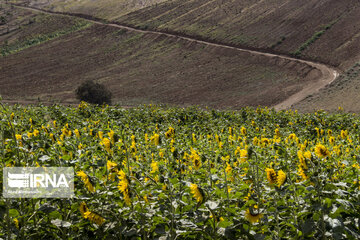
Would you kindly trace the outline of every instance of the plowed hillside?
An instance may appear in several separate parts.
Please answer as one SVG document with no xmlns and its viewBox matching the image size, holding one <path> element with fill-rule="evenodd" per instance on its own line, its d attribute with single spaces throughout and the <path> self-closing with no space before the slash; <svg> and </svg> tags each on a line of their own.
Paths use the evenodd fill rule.
<svg viewBox="0 0 360 240">
<path fill-rule="evenodd" d="M 23 3 L 34 7 L 38 7 L 54 11 L 71 12 L 76 12 L 90 15 L 95 16 L 100 18 L 113 19 L 123 15 L 130 12 L 160 3 L 167 0 L 65 0 L 32 0 L 28 1 L 18 0 L 13 0 L 9 2 L 18 3 Z"/>
<path fill-rule="evenodd" d="M 339 1 L 335 0 L 310 0 L 306 1 L 290 0 L 241 0 L 222 0 L 218 1 L 200 0 L 193 0 L 189 1 L 177 0 L 164 3 L 133 12 L 118 19 L 118 21 L 145 28 L 151 28 L 168 31 L 174 31 L 192 35 L 196 35 L 206 38 L 234 44 L 290 54 L 295 54 L 301 57 L 320 61 L 345 69 L 360 59 L 360 2 L 356 0 Z"/>
<path fill-rule="evenodd" d="M 355 80 L 346 80 L 346 89 L 343 84 L 347 73 L 360 59 L 360 2 L 356 0 L 339 1 L 335 0 L 310 0 L 306 1 L 286 0 L 191 0 L 185 1 L 181 0 L 167 1 L 160 0 L 144 1 L 118 1 L 110 0 L 98 1 L 82 0 L 78 1 L 72 0 L 64 1 L 56 0 L 24 1 L 11 1 L 50 10 L 88 14 L 138 28 L 163 32 L 167 32 L 209 41 L 222 43 L 250 49 L 287 55 L 324 63 L 337 68 L 346 73 L 324 90 L 309 97 L 295 106 L 303 111 L 319 107 L 329 110 L 335 109 L 342 102 L 347 102 L 349 111 L 355 111 L 360 108 L 360 103 L 351 102 L 357 97 Z M 240 84 L 245 78 L 256 79 L 250 88 L 242 86 L 242 90 L 248 94 L 254 89 L 258 89 L 253 94 L 254 101 L 241 96 L 233 106 L 237 106 L 263 104 L 272 106 L 293 93 L 305 88 L 303 84 L 311 82 L 310 78 L 315 79 L 314 74 L 307 74 L 297 67 L 293 68 L 288 66 L 282 69 L 271 59 L 255 62 L 252 57 L 251 68 L 248 61 L 243 61 L 243 57 L 236 60 L 236 68 L 242 71 L 235 73 L 235 63 L 233 69 L 224 70 L 229 66 L 213 62 L 214 56 L 211 52 L 201 56 L 202 61 L 210 61 L 212 65 L 205 73 L 213 81 L 235 81 Z M 213 106 L 229 106 L 230 99 L 215 103 L 207 99 L 196 99 L 207 95 L 190 94 L 184 101 L 179 98 L 181 103 L 207 104 Z M 263 71 L 265 66 L 280 77 L 279 86 L 265 85 L 275 95 L 266 100 L 263 93 L 268 91 L 261 83 L 273 81 Z M 155 58 L 163 59 L 161 71 L 172 72 L 174 68 L 182 66 L 192 68 L 180 57 L 174 63 L 176 67 L 168 65 L 170 56 L 159 55 L 155 54 Z M 145 99 L 157 102 L 171 103 L 176 102 L 158 95 L 165 93 L 161 91 L 153 96 Z M 204 77 L 200 73 L 188 75 L 190 79 L 197 80 Z M 150 66 L 142 56 L 137 59 L 141 66 Z M 173 82 L 183 83 L 179 74 L 173 77 Z M 136 97 L 130 101 L 126 96 L 124 102 L 143 102 Z M 294 85 L 292 80 L 287 84 L 287 79 L 295 79 L 296 73 L 299 83 Z M 217 90 L 224 84 L 217 83 L 211 88 Z M 114 81 L 113 75 L 109 75 L 104 82 Z M 218 73 L 218 78 L 212 79 L 211 71 Z M 100 45 L 93 46 L 94 52 L 101 49 Z M 172 45 L 167 45 L 162 50 L 173 49 Z M 147 42 L 143 38 L 139 38 L 138 43 Z M 235 85 L 228 85 L 236 92 Z M 145 74 L 150 74 L 152 70 L 148 69 Z M 214 96 L 221 97 L 217 92 Z M 282 91 L 276 91 L 281 86 Z M 164 71 L 165 66 L 170 69 Z M 128 56 L 121 55 L 126 59 Z M 349 100 L 339 101 L 346 98 Z M 70 87 L 66 91 L 70 92 Z"/>
<path fill-rule="evenodd" d="M 32 11 L 9 6 L 10 5 L 4 5 L 0 10 L 0 16 L 5 16 L 4 20 L 6 24 L 0 24 L 0 55 L 7 55 L 31 46 L 39 44 L 43 41 L 47 41 L 57 37 L 77 30 L 90 24 L 88 22 L 80 19 L 67 16 L 54 16 L 47 14 L 38 14 Z"/>
<path fill-rule="evenodd" d="M 264 105 L 269 106 L 275 105 L 301 89 L 305 85 L 318 79 L 321 74 L 318 70 L 306 64 L 278 58 L 251 54 L 228 48 L 208 45 L 168 36 L 123 30 L 116 27 L 98 24 L 82 25 L 80 19 L 72 18 L 71 28 L 60 26 L 66 30 L 56 30 L 62 34 L 52 35 L 52 32 L 44 32 L 39 36 L 52 36 L 30 46 L 39 35 L 25 34 L 36 31 L 38 24 L 42 26 L 50 19 L 56 23 L 70 17 L 40 14 L 35 17 L 36 21 L 32 24 L 23 26 L 24 42 L 19 41 L 9 45 L 14 51 L 0 58 L 0 69 L 1 81 L 0 93 L 5 99 L 14 101 L 39 100 L 45 101 L 58 100 L 65 102 L 75 102 L 74 89 L 84 80 L 94 80 L 103 83 L 110 88 L 114 96 L 114 102 L 124 105 L 137 105 L 141 103 L 162 103 L 182 105 L 199 105 L 220 108 Z M 72 24 L 80 27 L 74 28 Z M 26 46 L 20 48 L 15 46 Z"/>
<path fill-rule="evenodd" d="M 137 1 L 121 1 L 107 0 L 99 2 L 86 0 L 78 1 L 73 0 L 69 1 L 51 0 L 53 1 L 30 1 L 32 6 L 38 6 L 59 11 L 67 11 L 84 13 L 114 20 L 117 16 L 117 21 L 131 25 L 149 29 L 155 29 L 165 31 L 172 31 L 237 45 L 289 54 L 295 54 L 300 57 L 320 61 L 345 70 L 356 62 L 360 60 L 359 48 L 360 44 L 360 1 L 356 0 L 339 1 L 335 0 L 310 0 L 306 1 L 290 0 L 213 0 Z"/>
<path fill-rule="evenodd" d="M 43 0 L 41 1 L 30 1 L 30 5 L 57 11 L 65 11 L 89 14 L 95 16 L 112 20 L 116 19 L 118 22 L 147 29 L 154 29 L 164 31 L 176 32 L 240 46 L 287 54 L 292 54 L 305 59 L 320 61 L 339 68 L 345 70 L 360 60 L 360 1 L 356 0 L 341 1 L 337 0 L 309 0 L 305 1 L 291 0 L 178 0 L 171 1 L 157 0 L 146 1 L 132 0 L 123 0 L 119 1 L 111 0 L 97 1 L 83 0 L 79 1 L 71 0 L 67 1 L 57 0 Z"/>
</svg>

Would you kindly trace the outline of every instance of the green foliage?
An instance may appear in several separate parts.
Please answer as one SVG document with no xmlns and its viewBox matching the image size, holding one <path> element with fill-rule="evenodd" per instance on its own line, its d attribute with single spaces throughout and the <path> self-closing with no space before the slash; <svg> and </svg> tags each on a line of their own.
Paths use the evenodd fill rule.
<svg viewBox="0 0 360 240">
<path fill-rule="evenodd" d="M 293 54 L 296 56 L 300 56 L 303 50 L 304 50 L 313 43 L 321 37 L 326 31 L 327 30 L 323 30 L 316 32 L 314 35 L 303 44 L 299 47 L 299 49 Z"/>
<path fill-rule="evenodd" d="M 90 103 L 97 104 L 111 104 L 111 97 L 112 95 L 110 91 L 102 84 L 96 83 L 92 81 L 85 81 L 87 82 L 83 82 L 76 90 L 75 93 L 78 100 L 83 101 Z"/>
<path fill-rule="evenodd" d="M 293 54 L 293 55 L 298 56 L 300 56 L 303 51 L 309 46 L 315 42 L 317 40 L 328 30 L 336 23 L 340 20 L 338 18 L 327 25 L 323 27 L 323 29 L 317 32 L 309 39 L 298 48 Z"/>
<path fill-rule="evenodd" d="M 268 109 L 255 109 L 245 108 L 235 112 L 214 110 L 208 111 L 193 108 L 162 108 L 155 106 L 146 106 L 132 109 L 92 106 L 82 102 L 78 108 L 59 106 L 39 106 L 35 107 L 5 106 L 0 110 L 0 154 L 2 166 L 72 166 L 78 174 L 81 170 L 88 176 L 95 191 L 90 191 L 89 184 L 77 176 L 75 182 L 75 199 L 0 199 L 0 238 L 25 239 L 262 239 L 359 239 L 360 205 L 359 165 L 360 153 L 359 116 L 340 112 L 329 114 L 321 111 L 311 114 L 301 114 L 291 111 L 276 112 Z M 99 215 L 104 221 L 95 221 L 83 216 L 79 208 L 86 203 L 87 211 Z M 284 182 L 269 183 L 268 174 L 269 168 L 274 170 L 276 179 L 280 179 L 281 171 L 286 175 Z M 319 151 L 319 145 L 326 147 L 324 151 Z M 301 162 L 299 150 L 305 157 Z"/>
</svg>

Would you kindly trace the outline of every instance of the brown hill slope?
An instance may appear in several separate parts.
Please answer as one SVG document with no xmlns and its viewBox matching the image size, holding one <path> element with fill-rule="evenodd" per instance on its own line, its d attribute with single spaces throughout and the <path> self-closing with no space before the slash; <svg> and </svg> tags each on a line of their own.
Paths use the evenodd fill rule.
<svg viewBox="0 0 360 240">
<path fill-rule="evenodd" d="M 0 55 L 7 55 L 21 50 L 25 48 L 30 47 L 60 36 L 80 29 L 90 25 L 88 21 L 68 16 L 55 16 L 47 14 L 40 14 L 33 11 L 10 6 L 5 4 L 0 10 L 0 16 L 5 16 L 5 24 L 0 24 Z"/>
<path fill-rule="evenodd" d="M 216 41 L 263 50 L 269 52 L 275 52 L 287 54 L 295 54 L 299 57 L 324 62 L 345 70 L 360 60 L 359 47 L 360 39 L 359 8 L 360 2 L 353 0 L 344 1 L 324 0 L 319 1 L 312 0 L 304 2 L 292 0 L 264 1 L 246 0 L 242 1 L 238 0 L 232 1 L 228 0 L 214 1 L 195 0 L 185 1 L 169 1 L 146 8 L 147 4 L 152 4 L 156 1 L 148 1 L 140 7 L 134 6 L 125 11 L 111 12 L 114 8 L 109 5 L 103 4 L 101 8 L 89 7 L 95 2 L 86 0 L 78 1 L 71 0 L 66 2 L 54 0 L 48 1 L 29 1 L 34 5 L 49 9 L 62 10 L 92 14 L 112 20 L 118 16 L 117 21 L 146 29 L 153 29 L 161 31 L 175 32 Z M 312 104 L 316 95 L 302 102 L 301 109 L 309 109 L 318 106 L 336 106 L 339 101 L 331 98 L 321 103 L 324 98 L 318 95 L 316 105 Z M 328 87 L 330 93 L 338 93 L 341 78 Z M 342 95 L 346 95 L 351 100 L 354 93 L 350 91 L 352 84 L 347 90 L 342 91 Z M 135 9 L 140 10 L 124 14 Z M 252 68 L 256 75 L 257 68 Z M 348 110 L 355 110 L 354 106 Z"/>
<path fill-rule="evenodd" d="M 255 106 L 260 105 L 273 106 L 299 90 L 306 84 L 319 78 L 319 71 L 303 63 L 238 51 L 234 49 L 208 45 L 178 38 L 150 33 L 139 33 L 99 24 L 95 24 L 84 29 L 80 28 L 73 31 L 69 31 L 36 45 L 23 48 L 4 57 L 0 58 L 1 93 L 7 100 L 35 100 L 39 98 L 46 101 L 53 99 L 57 99 L 65 101 L 74 101 L 74 90 L 83 80 L 93 80 L 104 82 L 114 93 L 115 101 L 125 105 L 130 105 L 149 102 L 188 105 L 196 104 L 222 108 L 226 107 L 237 108 L 249 105 Z M 42 22 L 37 22 L 32 25 L 23 26 L 25 28 L 33 28 Z M 51 19 L 55 20 L 64 17 L 53 15 Z M 76 17 L 73 22 L 79 22 Z"/>
<path fill-rule="evenodd" d="M 42 8 L 49 10 L 55 11 L 70 12 L 76 12 L 90 15 L 95 16 L 100 18 L 113 19 L 123 15 L 130 12 L 160 3 L 167 0 L 65 0 L 11 0 L 8 2 L 17 3 L 22 3 L 30 6 Z"/>
<path fill-rule="evenodd" d="M 178 0 L 161 3 L 157 6 L 145 8 L 120 17 L 118 21 L 145 28 L 174 31 L 192 35 L 197 35 L 223 42 L 290 54 L 296 54 L 303 58 L 308 58 L 346 69 L 360 59 L 360 2 L 356 0 L 339 1 L 335 0 L 310 0 L 306 1 L 290 0 L 272 0 L 268 1 L 250 0 L 223 0 L 219 1 L 197 0 L 186 1 Z"/>
<path fill-rule="evenodd" d="M 330 111 L 337 111 L 338 107 L 342 107 L 345 111 L 356 112 L 360 112 L 360 62 L 355 64 L 344 73 L 335 81 L 325 88 L 318 93 L 310 96 L 294 105 L 294 108 L 298 109 L 302 112 L 307 112 L 319 109 L 324 109 Z"/>
<path fill-rule="evenodd" d="M 30 5 L 60 11 L 79 12 L 113 20 L 130 25 L 148 29 L 155 29 L 163 31 L 172 31 L 193 36 L 198 36 L 207 39 L 242 46 L 287 54 L 294 54 L 302 58 L 315 60 L 326 63 L 344 70 L 360 60 L 360 1 L 356 0 L 339 1 L 335 0 L 309 0 L 305 1 L 291 0 L 189 0 L 177 0 L 171 1 L 155 0 L 147 1 L 123 0 L 119 1 L 111 0 L 97 1 L 83 0 L 79 1 L 39 0 L 22 1 L 18 0 L 14 2 L 30 2 Z"/>
</svg>

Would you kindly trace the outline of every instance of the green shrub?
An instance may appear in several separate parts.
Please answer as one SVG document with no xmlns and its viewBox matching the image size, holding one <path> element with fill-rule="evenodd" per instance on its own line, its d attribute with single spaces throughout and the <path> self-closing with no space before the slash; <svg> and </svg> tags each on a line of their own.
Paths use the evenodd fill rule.
<svg viewBox="0 0 360 240">
<path fill-rule="evenodd" d="M 92 81 L 87 81 L 83 83 L 76 89 L 75 93 L 78 100 L 83 101 L 94 104 L 111 104 L 111 97 L 112 95 L 110 91 L 102 84 L 96 83 Z"/>
</svg>

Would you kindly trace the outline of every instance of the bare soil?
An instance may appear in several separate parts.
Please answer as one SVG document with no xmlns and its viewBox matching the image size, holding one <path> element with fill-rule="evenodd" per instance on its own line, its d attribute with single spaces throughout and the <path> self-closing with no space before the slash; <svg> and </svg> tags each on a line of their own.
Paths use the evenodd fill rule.
<svg viewBox="0 0 360 240">
<path fill-rule="evenodd" d="M 300 47 L 305 46 L 299 55 L 303 59 L 307 59 L 328 64 L 345 70 L 360 59 L 360 2 L 356 0 L 339 1 L 335 0 L 310 0 L 306 1 L 290 0 L 274 0 L 268 1 L 248 0 L 240 1 L 226 0 L 216 1 L 200 0 L 190 1 L 176 0 L 162 3 L 157 6 L 153 6 L 132 12 L 117 19 L 121 23 L 144 28 L 175 32 L 236 45 L 241 47 L 252 48 L 268 52 L 287 54 L 295 53 Z M 324 31 L 315 41 L 309 41 L 320 31 Z"/>
<path fill-rule="evenodd" d="M 118 103 L 127 105 L 154 102 L 181 105 L 191 105 L 195 104 L 223 108 L 229 107 L 234 108 L 262 105 L 269 106 L 277 105 L 295 93 L 300 91 L 311 82 L 322 82 L 318 87 L 328 82 L 332 81 L 333 71 L 326 66 L 280 56 L 232 47 L 164 33 L 134 29 L 123 26 L 92 21 L 97 24 L 89 29 L 72 34 L 4 58 L 0 62 L 5 60 L 5 68 L 0 69 L 6 78 L 16 80 L 10 82 L 5 80 L 2 85 L 2 94 L 8 98 L 22 99 L 27 101 L 40 99 L 47 101 L 54 99 L 70 102 L 74 101 L 73 90 L 83 80 L 94 79 L 103 82 L 111 89 Z M 276 108 L 284 108 L 294 103 L 291 99 Z M 20 59 L 32 59 L 30 63 L 18 65 Z M 41 58 L 33 59 L 38 54 Z M 303 91 L 304 97 L 307 93 Z"/>
<path fill-rule="evenodd" d="M 338 111 L 340 106 L 344 111 L 349 112 L 360 112 L 360 93 L 359 95 L 360 87 L 360 62 L 355 64 L 339 77 L 329 85 L 322 89 L 316 94 L 310 95 L 301 101 L 292 106 L 302 112 L 310 112 L 321 109 L 333 112 Z"/>
</svg>

